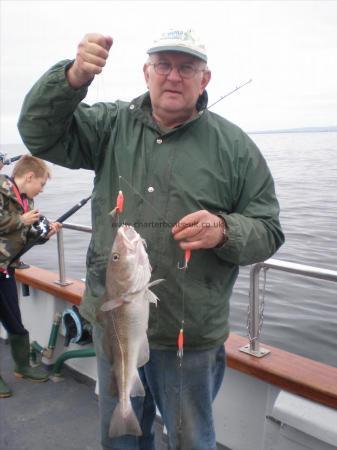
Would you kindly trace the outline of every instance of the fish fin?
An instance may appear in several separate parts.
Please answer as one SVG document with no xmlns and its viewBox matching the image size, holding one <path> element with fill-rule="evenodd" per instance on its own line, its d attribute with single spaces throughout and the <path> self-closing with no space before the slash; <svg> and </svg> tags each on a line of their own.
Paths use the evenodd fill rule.
<svg viewBox="0 0 337 450">
<path fill-rule="evenodd" d="M 147 287 L 149 288 L 158 284 L 166 280 L 164 279 L 158 279 L 153 281 L 149 283 L 148 283 Z"/>
<path fill-rule="evenodd" d="M 150 303 L 154 303 L 157 307 L 157 301 L 158 303 L 159 299 L 153 292 L 148 289 L 145 292 L 145 299 Z"/>
<path fill-rule="evenodd" d="M 145 335 L 144 339 L 140 345 L 139 352 L 138 356 L 137 367 L 141 367 L 145 365 L 149 360 L 149 346 L 148 342 L 147 335 Z"/>
<path fill-rule="evenodd" d="M 130 394 L 131 397 L 143 397 L 145 396 L 145 392 L 144 387 L 141 381 L 137 370 L 133 379 L 133 383 L 131 387 Z"/>
<path fill-rule="evenodd" d="M 159 299 L 149 288 L 153 286 L 155 286 L 164 281 L 166 281 L 163 279 L 158 279 L 148 283 L 146 293 L 145 291 L 146 300 L 150 303 L 154 303 L 157 307 L 157 301 L 158 303 Z"/>
<path fill-rule="evenodd" d="M 118 299 L 113 299 L 106 301 L 101 305 L 100 309 L 103 313 L 104 312 L 110 311 L 124 304 L 125 302 L 123 298 L 116 298 Z"/>
<path fill-rule="evenodd" d="M 118 403 L 115 408 L 113 412 L 110 424 L 109 431 L 109 437 L 111 438 L 126 435 L 142 436 L 142 432 L 137 418 L 133 410 L 132 411 L 131 403 L 129 403 L 129 406 L 126 411 L 123 411 L 121 403 Z"/>
</svg>

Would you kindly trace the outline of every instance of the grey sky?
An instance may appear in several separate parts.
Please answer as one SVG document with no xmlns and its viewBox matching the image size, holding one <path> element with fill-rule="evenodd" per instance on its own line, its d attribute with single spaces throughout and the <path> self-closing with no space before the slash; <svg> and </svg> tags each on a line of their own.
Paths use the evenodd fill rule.
<svg viewBox="0 0 337 450">
<path fill-rule="evenodd" d="M 41 74 L 57 61 L 75 56 L 77 44 L 85 33 L 94 31 L 110 35 L 115 39 L 104 74 L 95 80 L 86 99 L 88 103 L 105 100 L 130 99 L 146 91 L 141 69 L 146 57 L 146 50 L 153 39 L 170 27 L 194 28 L 203 39 L 207 47 L 212 78 L 208 91 L 211 103 L 239 84 L 252 78 L 253 82 L 214 107 L 213 111 L 236 123 L 247 131 L 292 127 L 337 125 L 337 1 L 193 1 L 23 1 L 1 0 L 1 115 L 0 144 L 21 142 L 16 127 L 17 117 L 25 94 Z"/>
</svg>

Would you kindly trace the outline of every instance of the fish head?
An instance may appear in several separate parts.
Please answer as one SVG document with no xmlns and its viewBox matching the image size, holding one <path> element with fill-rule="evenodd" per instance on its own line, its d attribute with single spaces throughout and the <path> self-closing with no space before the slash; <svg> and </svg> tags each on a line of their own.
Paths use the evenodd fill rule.
<svg viewBox="0 0 337 450">
<path fill-rule="evenodd" d="M 109 258 L 106 277 L 106 287 L 108 299 L 120 298 L 143 290 L 149 282 L 151 275 L 151 268 L 144 241 L 132 226 L 122 225 L 117 231 Z"/>
</svg>

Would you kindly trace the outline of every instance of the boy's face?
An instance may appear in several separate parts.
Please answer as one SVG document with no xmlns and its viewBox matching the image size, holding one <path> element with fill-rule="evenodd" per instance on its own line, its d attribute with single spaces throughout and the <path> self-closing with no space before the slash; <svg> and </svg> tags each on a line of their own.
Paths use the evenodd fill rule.
<svg viewBox="0 0 337 450">
<path fill-rule="evenodd" d="M 26 194 L 29 198 L 33 198 L 42 192 L 43 192 L 44 187 L 48 179 L 48 175 L 47 173 L 43 176 L 42 177 L 38 177 L 32 172 L 30 172 L 27 177 L 26 180 L 25 192 Z"/>
</svg>

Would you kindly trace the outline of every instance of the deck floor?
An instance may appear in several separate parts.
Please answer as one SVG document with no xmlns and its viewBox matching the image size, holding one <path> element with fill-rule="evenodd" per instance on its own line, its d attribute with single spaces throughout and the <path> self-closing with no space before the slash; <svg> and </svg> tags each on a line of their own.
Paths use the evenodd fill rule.
<svg viewBox="0 0 337 450">
<path fill-rule="evenodd" d="M 48 381 L 44 383 L 35 383 L 22 379 L 17 379 L 13 373 L 13 362 L 10 355 L 9 346 L 0 338 L 0 372 L 2 376 L 14 392 L 13 397 L 0 399 L 0 450 L 100 450 L 99 431 L 98 402 L 94 392 L 94 383 L 76 376 L 74 372 L 64 367 L 62 374 L 65 380 L 58 382 Z"/>
<path fill-rule="evenodd" d="M 0 450 L 101 450 L 99 417 L 97 396 L 95 394 L 95 385 L 93 381 L 68 368 L 64 365 L 62 369 L 62 381 L 57 382 L 49 381 L 42 383 L 35 383 L 22 379 L 17 379 L 13 373 L 14 364 L 11 357 L 9 346 L 4 340 L 0 338 L 0 374 L 15 394 L 11 397 L 0 399 Z M 166 435 L 162 433 L 162 426 L 159 419 L 155 424 L 156 436 L 156 450 L 168 450 Z M 218 450 L 226 450 L 226 448 L 218 444 Z"/>
<path fill-rule="evenodd" d="M 4 340 L 0 338 L 0 372 L 3 378 L 15 393 L 12 397 L 0 399 L 0 450 L 101 450 L 99 417 L 97 396 L 95 394 L 95 385 L 93 381 L 64 366 L 62 370 L 62 381 L 57 382 L 49 381 L 42 383 L 35 383 L 22 379 L 17 379 L 13 373 L 14 365 L 10 353 L 9 347 Z M 159 421 L 155 424 L 157 450 L 167 450 L 166 436 L 162 434 L 162 427 Z"/>
</svg>

